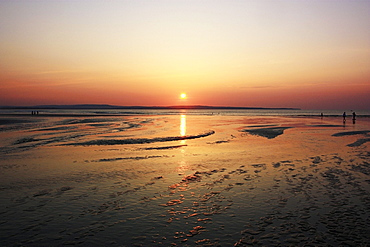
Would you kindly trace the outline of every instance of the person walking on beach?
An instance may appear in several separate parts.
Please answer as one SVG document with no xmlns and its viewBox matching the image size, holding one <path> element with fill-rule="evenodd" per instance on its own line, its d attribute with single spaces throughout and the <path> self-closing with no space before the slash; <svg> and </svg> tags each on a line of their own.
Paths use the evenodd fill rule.
<svg viewBox="0 0 370 247">
<path fill-rule="evenodd" d="M 343 115 L 343 122 L 347 121 L 346 120 L 346 112 L 344 112 Z"/>
</svg>

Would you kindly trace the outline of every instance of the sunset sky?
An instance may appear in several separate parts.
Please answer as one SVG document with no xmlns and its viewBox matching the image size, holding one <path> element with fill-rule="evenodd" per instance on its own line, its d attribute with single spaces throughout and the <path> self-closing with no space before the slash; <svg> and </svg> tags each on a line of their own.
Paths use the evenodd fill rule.
<svg viewBox="0 0 370 247">
<path fill-rule="evenodd" d="M 247 0 L 155 0 L 109 1 L 1 0 L 0 5 L 0 105 L 78 104 L 147 105 L 164 106 L 184 104 L 191 105 L 280 107 L 296 107 L 304 109 L 370 109 L 370 1 L 312 0 L 251 1 Z M 187 98 L 180 98 L 181 93 L 187 93 Z"/>
</svg>

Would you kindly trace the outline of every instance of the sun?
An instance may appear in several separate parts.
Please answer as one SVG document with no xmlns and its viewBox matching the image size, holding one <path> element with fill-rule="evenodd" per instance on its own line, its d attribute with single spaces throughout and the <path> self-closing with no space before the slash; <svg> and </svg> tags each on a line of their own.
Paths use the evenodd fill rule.
<svg viewBox="0 0 370 247">
<path fill-rule="evenodd" d="M 186 93 L 181 93 L 180 98 L 181 99 L 186 99 L 187 97 Z"/>
</svg>

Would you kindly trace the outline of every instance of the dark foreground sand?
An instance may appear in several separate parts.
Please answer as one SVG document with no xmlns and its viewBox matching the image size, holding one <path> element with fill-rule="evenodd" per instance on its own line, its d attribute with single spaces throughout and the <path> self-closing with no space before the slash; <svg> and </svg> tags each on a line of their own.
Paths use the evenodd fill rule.
<svg viewBox="0 0 370 247">
<path fill-rule="evenodd" d="M 0 217 L 0 246 L 62 246 L 67 245 L 90 246 L 333 246 L 367 246 L 370 241 L 370 119 L 358 119 L 355 125 L 350 122 L 344 123 L 338 118 L 235 117 L 225 116 L 182 116 L 100 117 L 87 117 L 68 116 L 50 117 L 0 116 Z"/>
</svg>

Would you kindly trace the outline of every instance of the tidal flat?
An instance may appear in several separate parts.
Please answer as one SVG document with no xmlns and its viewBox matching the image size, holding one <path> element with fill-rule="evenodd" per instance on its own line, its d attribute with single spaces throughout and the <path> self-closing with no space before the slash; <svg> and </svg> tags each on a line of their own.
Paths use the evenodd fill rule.
<svg viewBox="0 0 370 247">
<path fill-rule="evenodd" d="M 184 114 L 180 115 L 152 116 L 34 116 L 0 115 L 0 241 L 2 246 L 249 246 L 366 246 L 370 241 L 370 118 L 359 118 L 355 124 L 349 121 L 344 124 L 340 118 L 256 116 L 197 116 Z"/>
</svg>

